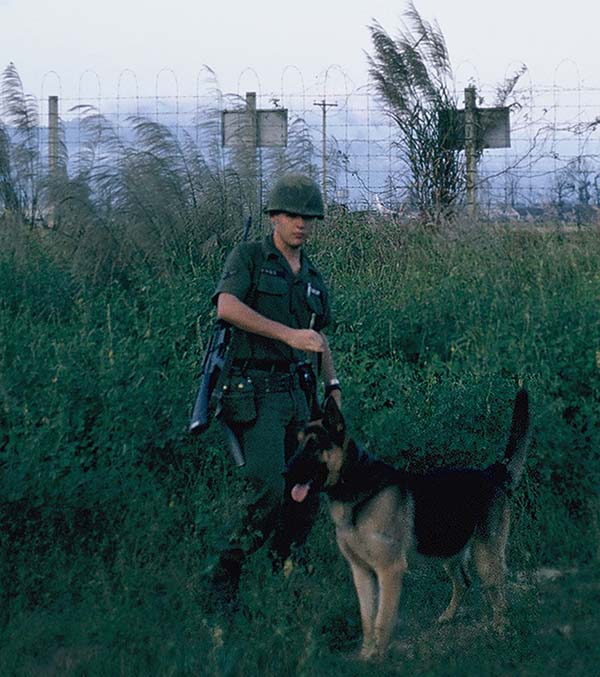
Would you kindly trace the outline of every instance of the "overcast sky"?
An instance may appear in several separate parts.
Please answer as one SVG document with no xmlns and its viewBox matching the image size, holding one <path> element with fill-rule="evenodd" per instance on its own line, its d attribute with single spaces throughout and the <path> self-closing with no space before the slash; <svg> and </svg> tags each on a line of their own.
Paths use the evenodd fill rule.
<svg viewBox="0 0 600 677">
<path fill-rule="evenodd" d="M 139 1 L 123 0 L 0 0 L 0 69 L 14 62 L 28 92 L 38 95 L 42 93 L 74 96 L 82 73 L 88 69 L 98 73 L 104 96 L 114 95 L 119 74 L 125 69 L 135 70 L 141 92 L 153 94 L 157 72 L 171 68 L 177 75 L 180 93 L 194 93 L 197 75 L 205 63 L 216 72 L 222 91 L 233 92 L 256 88 L 260 92 L 280 92 L 283 67 L 291 64 L 301 69 L 306 87 L 311 87 L 331 64 L 339 64 L 357 86 L 367 82 L 366 52 L 371 50 L 367 26 L 375 18 L 392 35 L 398 29 L 406 3 L 395 0 L 373 0 L 358 2 L 350 0 L 149 0 Z M 580 78 L 589 86 L 600 87 L 600 64 L 597 33 L 600 22 L 600 2 L 573 0 L 562 3 L 534 0 L 504 0 L 493 3 L 480 0 L 415 0 L 415 4 L 424 19 L 438 22 L 444 34 L 454 66 L 464 80 L 476 72 L 476 78 L 482 85 L 499 83 L 517 63 L 525 63 L 535 84 L 552 84 L 558 64 L 567 58 L 577 63 Z M 560 67 L 558 75 L 561 85 L 577 81 L 577 71 L 570 65 Z M 49 70 L 60 74 L 61 92 L 54 76 L 43 77 Z M 249 68 L 257 72 L 260 82 L 249 71 L 240 79 L 240 73 Z"/>
</svg>

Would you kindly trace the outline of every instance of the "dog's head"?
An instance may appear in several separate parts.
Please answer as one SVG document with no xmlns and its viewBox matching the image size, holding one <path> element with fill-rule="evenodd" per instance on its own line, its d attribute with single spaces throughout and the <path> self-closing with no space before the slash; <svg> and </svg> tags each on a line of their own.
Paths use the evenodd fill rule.
<svg viewBox="0 0 600 677">
<path fill-rule="evenodd" d="M 298 435 L 299 446 L 287 465 L 284 475 L 291 490 L 292 499 L 299 502 L 303 502 L 310 490 L 315 491 L 320 491 L 336 485 L 345 459 L 345 451 L 348 441 L 344 419 L 334 399 L 330 397 L 325 401 L 322 419 L 310 422 Z"/>
</svg>

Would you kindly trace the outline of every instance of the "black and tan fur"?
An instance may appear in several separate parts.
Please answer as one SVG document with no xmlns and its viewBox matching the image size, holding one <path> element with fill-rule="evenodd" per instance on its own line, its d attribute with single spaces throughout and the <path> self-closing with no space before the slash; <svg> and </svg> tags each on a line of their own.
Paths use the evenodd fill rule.
<svg viewBox="0 0 600 677">
<path fill-rule="evenodd" d="M 338 546 L 350 566 L 359 601 L 363 631 L 362 658 L 370 658 L 385 653 L 395 623 L 402 584 L 409 553 L 413 550 L 429 557 L 442 559 L 452 582 L 452 595 L 449 605 L 439 618 L 440 623 L 452 619 L 470 582 L 466 570 L 467 559 L 472 556 L 492 607 L 494 625 L 499 631 L 504 623 L 505 597 L 505 554 L 509 530 L 511 494 L 523 472 L 529 437 L 528 395 L 524 389 L 516 395 L 510 433 L 504 457 L 500 462 L 484 469 L 443 469 L 419 476 L 403 472 L 363 452 L 348 435 L 343 417 L 332 397 L 325 404 L 323 419 L 308 424 L 299 436 L 299 448 L 285 471 L 294 501 L 303 501 L 310 491 L 323 491 L 328 495 L 330 513 L 335 525 Z"/>
</svg>

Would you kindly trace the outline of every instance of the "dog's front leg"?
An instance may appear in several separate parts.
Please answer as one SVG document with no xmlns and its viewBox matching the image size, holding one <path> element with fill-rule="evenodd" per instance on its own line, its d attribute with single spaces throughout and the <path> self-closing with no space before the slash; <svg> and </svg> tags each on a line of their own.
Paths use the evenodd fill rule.
<svg viewBox="0 0 600 677">
<path fill-rule="evenodd" d="M 402 558 L 383 569 L 376 570 L 379 586 L 379 604 L 375 622 L 374 635 L 377 655 L 384 656 L 396 621 L 403 577 L 407 567 L 406 559 Z"/>
<path fill-rule="evenodd" d="M 377 582 L 374 571 L 363 564 L 349 558 L 353 579 L 359 602 L 363 634 L 363 638 L 360 656 L 363 659 L 368 659 L 376 652 L 376 645 L 374 636 L 375 618 L 377 607 Z"/>
</svg>

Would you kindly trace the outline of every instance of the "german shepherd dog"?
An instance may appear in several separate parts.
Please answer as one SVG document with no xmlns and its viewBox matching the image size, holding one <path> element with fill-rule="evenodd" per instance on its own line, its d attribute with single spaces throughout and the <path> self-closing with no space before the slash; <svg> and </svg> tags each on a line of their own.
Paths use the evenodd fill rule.
<svg viewBox="0 0 600 677">
<path fill-rule="evenodd" d="M 310 422 L 299 434 L 299 447 L 287 466 L 285 473 L 292 499 L 302 503 L 311 491 L 321 491 L 327 494 L 339 548 L 350 566 L 359 601 L 363 633 L 363 642 L 359 657 L 365 659 L 380 657 L 386 652 L 396 618 L 403 576 L 407 569 L 407 556 L 412 549 L 427 557 L 442 559 L 453 585 L 451 601 L 438 622 L 450 621 L 454 617 L 463 595 L 470 584 L 466 569 L 467 560 L 472 555 L 492 607 L 494 627 L 501 632 L 504 623 L 505 597 L 505 556 L 510 522 L 510 497 L 523 472 L 529 439 L 528 393 L 522 389 L 517 393 L 506 450 L 502 460 L 484 469 L 445 468 L 420 476 L 401 471 L 365 453 L 349 436 L 344 419 L 333 398 L 326 399 L 322 419 Z"/>
</svg>

